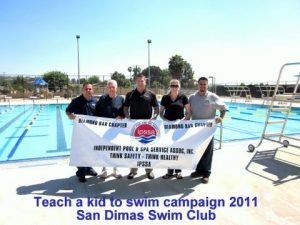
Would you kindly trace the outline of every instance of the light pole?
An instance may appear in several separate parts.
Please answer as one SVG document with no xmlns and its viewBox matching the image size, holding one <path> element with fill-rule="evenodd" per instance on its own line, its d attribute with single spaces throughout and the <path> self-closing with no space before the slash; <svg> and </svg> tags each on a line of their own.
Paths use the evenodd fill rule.
<svg viewBox="0 0 300 225">
<path fill-rule="evenodd" d="M 79 43 L 80 35 L 76 35 L 77 43 L 77 51 L 78 65 L 78 84 L 80 87 L 80 67 L 79 52 Z"/>
<path fill-rule="evenodd" d="M 152 43 L 151 39 L 149 39 L 147 40 L 148 46 L 148 74 L 149 84 L 149 88 L 151 88 L 151 82 L 150 67 L 150 44 Z"/>
</svg>

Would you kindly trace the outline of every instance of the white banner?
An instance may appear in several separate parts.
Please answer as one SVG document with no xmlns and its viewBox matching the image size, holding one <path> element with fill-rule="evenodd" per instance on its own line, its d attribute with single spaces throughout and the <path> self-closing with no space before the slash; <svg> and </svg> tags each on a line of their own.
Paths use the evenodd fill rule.
<svg viewBox="0 0 300 225">
<path fill-rule="evenodd" d="M 160 120 L 129 120 L 125 119 L 121 120 L 81 115 L 77 115 L 74 124 L 71 147 L 70 165 L 75 166 L 106 166 L 150 168 L 194 169 L 209 143 L 214 134 L 216 127 L 214 120 L 189 120 L 168 122 Z"/>
</svg>

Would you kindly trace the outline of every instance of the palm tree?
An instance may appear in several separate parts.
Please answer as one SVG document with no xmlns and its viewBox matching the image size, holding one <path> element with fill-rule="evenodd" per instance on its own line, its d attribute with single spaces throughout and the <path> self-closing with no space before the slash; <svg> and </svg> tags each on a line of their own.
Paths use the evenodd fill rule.
<svg viewBox="0 0 300 225">
<path fill-rule="evenodd" d="M 127 68 L 129 69 L 128 70 L 130 74 L 130 78 L 131 77 L 132 67 L 131 66 Z"/>
<path fill-rule="evenodd" d="M 136 65 L 133 69 L 133 71 L 134 75 L 133 73 L 134 79 L 140 72 L 141 74 L 141 68 L 140 67 Z"/>
</svg>

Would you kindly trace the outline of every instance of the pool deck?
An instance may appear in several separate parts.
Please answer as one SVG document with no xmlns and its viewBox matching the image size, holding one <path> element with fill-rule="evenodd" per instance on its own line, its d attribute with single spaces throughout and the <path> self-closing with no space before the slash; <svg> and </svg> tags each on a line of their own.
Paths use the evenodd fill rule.
<svg viewBox="0 0 300 225">
<path fill-rule="evenodd" d="M 9 99 L 4 102 L 2 101 L 0 101 L 0 105 L 5 105 L 12 104 L 10 105 L 19 104 L 66 104 L 70 103 L 71 99 L 72 98 L 68 98 L 58 97 L 59 98 L 43 99 L 34 98 L 14 99 Z M 254 98 L 251 100 L 250 101 L 245 99 L 246 98 L 240 98 L 234 99 L 234 101 L 229 97 L 221 97 L 224 101 L 229 102 L 237 103 L 256 104 L 263 104 L 263 99 L 259 98 Z M 287 103 L 283 104 L 282 102 L 277 102 L 279 101 L 275 102 L 275 105 L 283 106 L 287 105 Z M 300 107 L 300 103 L 293 103 L 293 106 L 296 107 Z M 265 101 L 265 105 L 266 105 L 271 102 L 269 101 Z"/>
<path fill-rule="evenodd" d="M 265 141 L 253 154 L 247 151 L 248 143 L 257 144 L 259 140 L 251 141 L 233 142 L 225 143 L 222 149 L 214 151 L 213 170 L 209 184 L 202 184 L 200 179 L 193 179 L 189 177 L 191 171 L 183 170 L 183 180 L 163 180 L 162 177 L 166 171 L 161 169 L 154 169 L 155 179 L 150 181 L 144 176 L 144 171 L 140 169 L 137 177 L 132 180 L 125 179 L 129 168 L 120 168 L 120 173 L 125 176 L 118 180 L 110 177 L 105 180 L 98 177 L 89 177 L 86 183 L 79 183 L 74 173 L 76 169 L 68 165 L 69 157 L 35 161 L 0 164 L 1 189 L 0 193 L 1 225 L 13 225 L 20 224 L 24 225 L 83 224 L 155 224 L 214 224 L 247 225 L 253 224 L 260 225 L 295 225 L 300 223 L 300 149 L 291 147 L 285 148 L 276 143 Z M 211 221 L 193 220 L 195 214 L 190 212 L 190 218 L 186 218 L 190 207 L 169 207 L 162 205 L 166 199 L 175 201 L 181 199 L 224 199 L 225 205 L 211 211 L 215 216 L 215 220 Z M 143 220 L 127 220 L 123 221 L 116 218 L 104 218 L 104 210 L 115 210 L 115 212 L 138 212 L 144 215 Z M 40 197 L 46 201 L 52 199 L 63 201 L 66 196 L 71 202 L 71 207 L 38 207 L 34 197 Z M 159 207 L 132 207 L 126 206 L 126 200 L 145 198 L 156 199 L 159 203 Z M 151 209 L 157 212 L 182 212 L 182 220 L 169 220 L 149 219 Z M 100 221 L 78 220 L 76 210 L 84 210 L 88 212 L 100 212 Z M 86 207 L 88 197 L 101 199 L 106 196 L 105 207 Z M 112 207 L 108 199 L 112 197 L 122 203 L 122 207 Z M 209 212 L 209 207 L 195 207 L 194 211 Z M 237 199 L 237 203 L 242 207 L 229 207 L 229 203 L 235 203 L 230 199 Z M 76 206 L 76 201 L 83 201 L 83 207 Z M 99 172 L 102 168 L 94 168 Z"/>
<path fill-rule="evenodd" d="M 0 102 L 0 106 L 3 105 L 9 105 L 32 104 L 66 104 L 70 103 L 71 99 L 69 98 L 58 97 L 56 98 L 47 99 L 31 98 L 16 98 L 9 99 L 4 102 L 5 101 Z"/>
</svg>

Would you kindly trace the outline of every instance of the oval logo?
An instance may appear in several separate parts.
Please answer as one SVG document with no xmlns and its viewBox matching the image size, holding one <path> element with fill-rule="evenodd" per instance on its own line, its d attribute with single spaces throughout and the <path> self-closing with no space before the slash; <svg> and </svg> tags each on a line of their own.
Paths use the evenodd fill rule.
<svg viewBox="0 0 300 225">
<path fill-rule="evenodd" d="M 159 131 L 155 124 L 154 124 L 150 122 L 139 122 L 141 123 L 137 123 L 133 128 L 131 133 L 134 139 L 140 143 L 144 144 L 148 144 L 152 142 L 156 139 L 159 134 Z"/>
</svg>

